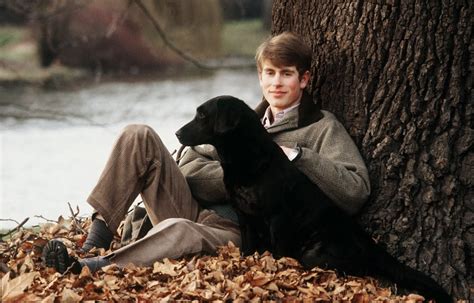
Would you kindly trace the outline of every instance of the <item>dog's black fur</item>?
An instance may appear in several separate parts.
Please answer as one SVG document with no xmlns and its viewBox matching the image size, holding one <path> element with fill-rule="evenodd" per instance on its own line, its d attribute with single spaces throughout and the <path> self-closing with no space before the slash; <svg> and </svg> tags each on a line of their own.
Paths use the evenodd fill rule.
<svg viewBox="0 0 474 303">
<path fill-rule="evenodd" d="M 344 273 L 356 275 L 377 274 L 384 276 L 406 288 L 416 289 L 427 298 L 434 299 L 438 302 L 452 302 L 450 296 L 433 280 L 427 276 L 400 263 L 374 242 L 352 219 L 341 210 L 314 184 L 289 161 L 281 149 L 270 137 L 254 112 L 242 101 L 230 96 L 222 96 L 211 99 L 198 107 L 195 118 L 175 133 L 182 145 L 193 146 L 203 144 L 210 144 L 214 145 L 220 158 L 224 173 L 224 182 L 230 198 L 238 214 L 242 238 L 242 250 L 244 254 L 267 250 L 279 256 L 288 256 L 296 258 L 308 269 L 315 266 L 332 268 Z"/>
</svg>

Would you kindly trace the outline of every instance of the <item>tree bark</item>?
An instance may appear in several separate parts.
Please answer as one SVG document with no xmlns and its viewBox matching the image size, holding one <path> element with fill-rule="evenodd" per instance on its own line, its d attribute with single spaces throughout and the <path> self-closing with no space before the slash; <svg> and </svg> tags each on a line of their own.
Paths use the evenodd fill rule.
<svg viewBox="0 0 474 303">
<path fill-rule="evenodd" d="M 474 208 L 473 184 L 474 166 L 472 115 L 472 73 L 474 48 L 472 34 L 472 1 L 399 1 L 331 1 L 275 0 L 273 8 L 272 33 L 276 34 L 287 30 L 299 33 L 313 49 L 311 93 L 324 108 L 335 113 L 346 127 L 360 148 L 370 171 L 373 192 L 359 220 L 373 236 L 386 246 L 388 251 L 402 262 L 432 276 L 457 298 L 474 300 L 474 296 L 469 289 L 473 288 Z"/>
</svg>

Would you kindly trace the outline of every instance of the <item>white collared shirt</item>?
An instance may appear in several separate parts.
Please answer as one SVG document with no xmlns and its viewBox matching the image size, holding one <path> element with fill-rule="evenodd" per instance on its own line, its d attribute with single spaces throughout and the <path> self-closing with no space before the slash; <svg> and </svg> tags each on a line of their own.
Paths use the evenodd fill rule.
<svg viewBox="0 0 474 303">
<path fill-rule="evenodd" d="M 266 109 L 265 113 L 261 121 L 264 127 L 267 128 L 274 124 L 275 123 L 283 119 L 284 116 L 289 112 L 297 108 L 300 104 L 301 103 L 296 104 L 277 113 L 276 113 L 274 117 L 273 116 L 270 106 Z"/>
<path fill-rule="evenodd" d="M 273 116 L 270 107 L 267 108 L 263 117 L 261 121 L 264 127 L 267 128 L 274 124 L 275 123 L 283 119 L 284 116 L 289 112 L 297 108 L 301 104 L 299 103 L 296 104 L 277 113 L 276 113 L 275 117 L 271 117 Z M 300 154 L 301 150 L 298 148 L 287 148 L 287 150 L 285 153 L 290 161 L 292 161 Z"/>
</svg>

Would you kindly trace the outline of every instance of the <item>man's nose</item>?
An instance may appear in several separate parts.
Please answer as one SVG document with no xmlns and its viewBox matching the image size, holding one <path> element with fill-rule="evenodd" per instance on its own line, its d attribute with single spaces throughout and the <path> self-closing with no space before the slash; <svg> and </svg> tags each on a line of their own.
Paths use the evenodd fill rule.
<svg viewBox="0 0 474 303">
<path fill-rule="evenodd" d="M 273 78 L 272 84 L 276 86 L 282 85 L 281 84 L 281 76 L 279 74 L 275 74 L 275 76 Z"/>
</svg>

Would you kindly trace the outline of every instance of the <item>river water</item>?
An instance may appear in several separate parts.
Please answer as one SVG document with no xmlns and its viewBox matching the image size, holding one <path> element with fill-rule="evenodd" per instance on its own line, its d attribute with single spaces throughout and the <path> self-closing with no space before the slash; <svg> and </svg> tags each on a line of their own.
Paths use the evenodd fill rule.
<svg viewBox="0 0 474 303">
<path fill-rule="evenodd" d="M 225 94 L 233 95 L 244 100 L 253 107 L 259 102 L 261 94 L 255 69 L 226 69 L 202 76 L 175 77 L 150 81 L 135 82 L 119 81 L 100 83 L 62 91 L 41 89 L 32 87 L 12 88 L 0 88 L 0 218 L 21 221 L 27 217 L 31 217 L 26 226 L 46 221 L 36 215 L 55 220 L 61 215 L 70 216 L 68 202 L 74 207 L 79 206 L 81 215 L 89 215 L 92 210 L 85 200 L 98 178 L 117 135 L 124 126 L 133 123 L 148 124 L 156 130 L 170 151 L 180 147 L 173 133 L 193 117 L 196 107 L 204 101 L 215 96 Z M 16 226 L 14 221 L 0 221 L 0 228 L 10 228 Z"/>
</svg>

